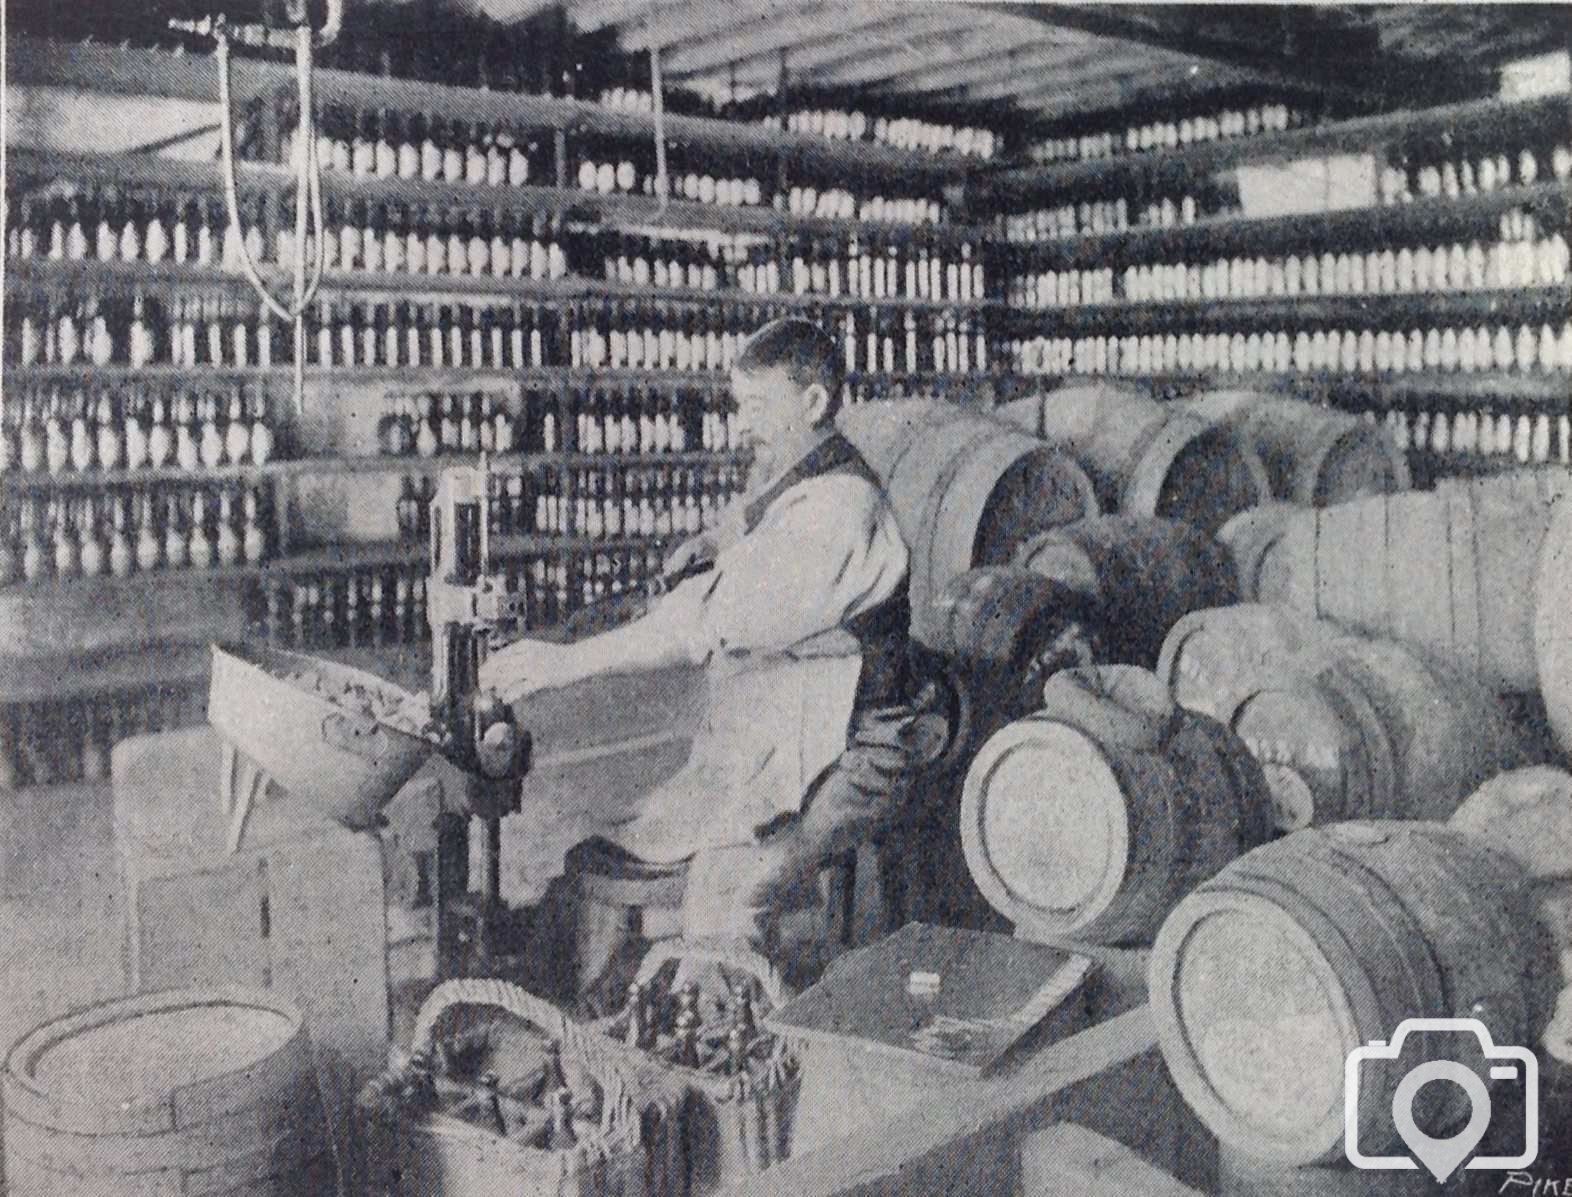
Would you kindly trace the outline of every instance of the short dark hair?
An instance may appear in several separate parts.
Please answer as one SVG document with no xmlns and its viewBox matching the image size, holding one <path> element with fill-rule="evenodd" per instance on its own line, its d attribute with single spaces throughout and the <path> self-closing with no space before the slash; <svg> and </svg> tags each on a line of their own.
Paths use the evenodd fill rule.
<svg viewBox="0 0 1572 1197">
<path fill-rule="evenodd" d="M 733 367 L 736 371 L 749 374 L 779 369 L 796 385 L 804 388 L 816 384 L 824 386 L 830 397 L 830 413 L 838 409 L 843 376 L 840 350 L 835 338 L 814 323 L 798 318 L 784 318 L 769 322 L 752 334 L 742 345 Z"/>
</svg>

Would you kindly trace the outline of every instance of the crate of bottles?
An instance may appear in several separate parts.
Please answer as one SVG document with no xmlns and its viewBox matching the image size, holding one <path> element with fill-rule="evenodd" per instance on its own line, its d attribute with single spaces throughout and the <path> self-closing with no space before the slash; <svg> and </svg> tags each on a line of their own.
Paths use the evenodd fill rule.
<svg viewBox="0 0 1572 1197">
<path fill-rule="evenodd" d="M 760 1020 L 791 997 L 775 968 L 762 958 L 743 950 L 727 950 L 669 941 L 654 945 L 629 987 L 623 1009 L 590 1025 L 661 1069 L 686 1095 L 682 1113 L 690 1192 L 724 1191 L 788 1157 L 801 1076 L 796 1053 L 785 1040 L 761 1030 Z"/>
<path fill-rule="evenodd" d="M 675 1096 L 641 1073 L 634 1058 L 574 1023 L 552 1005 L 505 981 L 475 979 L 443 982 L 421 1007 L 408 1056 L 366 1084 L 356 1104 L 365 1151 L 365 1194 L 463 1197 L 505 1193 L 530 1197 L 661 1197 L 682 1194 L 683 1159 Z"/>
</svg>

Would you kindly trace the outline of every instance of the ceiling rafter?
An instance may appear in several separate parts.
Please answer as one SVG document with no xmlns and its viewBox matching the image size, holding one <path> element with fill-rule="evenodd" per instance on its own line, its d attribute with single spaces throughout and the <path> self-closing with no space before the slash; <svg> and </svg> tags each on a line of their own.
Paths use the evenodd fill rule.
<svg viewBox="0 0 1572 1197">
<path fill-rule="evenodd" d="M 789 58 L 794 49 L 821 37 L 832 39 L 886 24 L 909 24 L 919 18 L 910 11 L 872 0 L 851 4 L 822 2 L 800 10 L 760 17 L 744 26 L 713 37 L 687 39 L 663 60 L 663 66 L 674 75 L 695 74 L 774 55 L 787 50 Z M 956 18 L 949 6 L 929 6 L 930 13 L 951 22 Z"/>
<path fill-rule="evenodd" d="M 1382 81 L 1373 77 L 1353 84 L 1355 60 L 1350 51 L 1360 31 L 1350 22 L 1346 28 L 1335 28 L 1312 6 L 1276 5 L 1247 3 L 1200 6 L 1012 3 L 1001 0 L 981 0 L 977 6 L 1022 15 L 1056 27 L 1072 29 L 1157 50 L 1220 62 L 1252 72 L 1253 77 L 1311 87 L 1346 98 L 1368 99 L 1381 88 Z"/>
<path fill-rule="evenodd" d="M 1051 121 L 1081 114 L 1114 109 L 1138 100 L 1148 102 L 1160 99 L 1178 99 L 1230 87 L 1249 80 L 1245 73 L 1223 64 L 1203 63 L 1191 68 L 1168 67 L 1157 73 L 1138 71 L 1127 75 L 1087 80 L 1073 88 L 1057 87 L 1050 98 L 1048 90 L 1016 96 L 1016 102 L 1031 110 L 1034 117 L 1043 121 Z"/>
<path fill-rule="evenodd" d="M 952 11 L 919 14 L 910 18 L 891 19 L 856 30 L 842 30 L 803 41 L 788 49 L 754 56 L 727 65 L 724 71 L 716 71 L 713 77 L 757 84 L 774 83 L 780 75 L 783 55 L 789 80 L 811 79 L 816 84 L 828 83 L 827 73 L 844 67 L 846 63 L 881 64 L 874 72 L 873 78 L 885 78 L 892 72 L 887 64 L 894 62 L 910 68 L 914 56 L 923 53 L 916 47 L 955 36 L 965 30 Z"/>
<path fill-rule="evenodd" d="M 1068 44 L 1055 40 L 1042 40 L 1038 42 L 993 49 L 952 63 L 937 64 L 912 73 L 886 86 L 891 90 L 908 91 L 944 91 L 972 82 L 980 73 L 996 78 L 1001 70 L 1014 71 L 1021 69 L 1052 66 L 1075 59 L 1081 53 L 1084 42 Z"/>
<path fill-rule="evenodd" d="M 839 86 L 873 85 L 888 91 L 937 91 L 962 84 L 994 70 L 1005 52 L 1021 47 L 1019 34 L 1004 28 L 985 25 L 972 31 L 966 45 L 939 65 L 929 63 L 893 76 L 882 70 L 883 63 L 850 64 L 819 76 L 822 82 Z M 1037 44 L 1045 47 L 1058 44 L 1044 40 Z"/>
<path fill-rule="evenodd" d="M 659 46 L 670 51 L 663 59 L 663 67 L 671 53 L 708 39 L 722 36 L 755 23 L 820 12 L 827 7 L 826 0 L 679 0 L 675 3 L 661 3 L 653 7 L 645 0 L 624 23 L 619 33 L 619 42 L 624 50 L 635 51 Z"/>
<path fill-rule="evenodd" d="M 1055 70 L 1030 73 L 1018 73 L 1006 76 L 997 74 L 966 86 L 960 94 L 966 99 L 973 101 L 989 101 L 1034 94 L 1052 93 L 1057 90 L 1067 91 L 1099 83 L 1110 76 L 1123 78 L 1141 72 L 1153 72 L 1162 68 L 1140 54 L 1110 55 L 1101 60 L 1096 76 L 1075 70 Z"/>
</svg>

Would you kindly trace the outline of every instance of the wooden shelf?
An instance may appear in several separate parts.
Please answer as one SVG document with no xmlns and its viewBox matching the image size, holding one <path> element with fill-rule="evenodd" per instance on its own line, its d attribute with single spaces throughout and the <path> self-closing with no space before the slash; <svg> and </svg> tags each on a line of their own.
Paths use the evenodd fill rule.
<svg viewBox="0 0 1572 1197">
<path fill-rule="evenodd" d="M 268 563 L 262 571 L 265 577 L 323 573 L 335 573 L 402 565 L 418 565 L 424 568 L 430 547 L 422 540 L 343 544 L 303 549 Z M 557 555 L 584 555 L 656 548 L 684 538 L 687 534 L 673 534 L 662 537 L 622 537 L 593 539 L 587 536 L 530 534 L 492 535 L 489 539 L 489 550 L 494 561 Z"/>
<path fill-rule="evenodd" d="M 325 169 L 321 175 L 325 193 L 342 198 L 432 208 L 521 212 L 561 216 L 564 221 L 623 229 L 642 228 L 680 232 L 752 232 L 777 235 L 800 233 L 821 236 L 857 235 L 887 241 L 931 243 L 983 242 L 989 235 L 983 226 L 959 224 L 913 224 L 891 221 L 847 221 L 790 215 L 765 206 L 728 206 L 673 199 L 663 206 L 657 198 L 641 195 L 607 195 L 553 186 L 497 187 L 416 180 L 360 178 Z M 8 152 L 8 168 L 19 178 L 35 178 L 46 184 L 61 180 L 145 187 L 167 193 L 220 193 L 222 185 L 218 164 L 144 154 L 69 154 L 17 148 Z M 260 192 L 283 193 L 293 188 L 293 174 L 282 165 L 242 160 L 236 167 L 237 190 L 241 196 Z"/>
<path fill-rule="evenodd" d="M 730 386 L 726 373 L 719 371 L 597 370 L 559 366 L 523 369 L 480 367 L 357 367 L 351 368 L 307 366 L 307 381 L 345 385 L 395 383 L 407 390 L 475 387 L 485 379 L 543 386 L 606 385 L 660 385 L 718 389 Z M 200 387 L 218 381 L 277 381 L 287 384 L 292 368 L 287 364 L 268 367 L 195 366 L 183 367 L 159 364 L 137 368 L 121 365 L 98 367 L 88 364 L 67 365 L 7 366 L 7 378 L 18 384 L 63 380 L 83 383 L 125 383 L 139 380 L 178 382 Z"/>
<path fill-rule="evenodd" d="M 449 467 L 479 465 L 479 454 L 446 454 L 431 458 L 415 456 L 317 457 L 274 460 L 263 466 L 231 465 L 188 471 L 173 466 L 155 469 L 70 472 L 54 475 L 43 472 L 11 471 L 0 475 L 0 491 L 78 490 L 153 485 L 180 484 L 194 486 L 235 481 L 255 483 L 272 478 L 325 473 L 394 473 L 435 475 Z M 590 453 L 574 451 L 540 452 L 517 452 L 489 455 L 493 470 L 508 475 L 536 467 L 625 469 L 740 464 L 749 460 L 746 451 L 692 451 L 677 453 Z"/>
<path fill-rule="evenodd" d="M 320 68 L 314 72 L 314 89 L 322 100 L 510 124 L 517 127 L 643 138 L 654 136 L 651 115 L 616 112 L 591 102 L 492 91 Z M 10 83 L 69 86 L 100 92 L 217 101 L 217 69 L 213 57 L 16 37 L 6 40 L 6 66 Z M 961 178 L 976 166 L 978 159 L 931 156 L 874 143 L 845 143 L 751 124 L 669 114 L 664 121 L 668 143 L 745 156 L 783 157 L 810 165 L 857 173 L 940 179 Z M 291 67 L 239 56 L 232 61 L 231 91 L 237 110 L 251 97 L 273 94 L 294 81 Z"/>
<path fill-rule="evenodd" d="M 1061 386 L 1133 383 L 1180 393 L 1214 390 L 1249 390 L 1301 397 L 1361 409 L 1400 409 L 1422 403 L 1466 409 L 1473 407 L 1549 409 L 1553 414 L 1566 414 L 1572 392 L 1572 381 L 1563 375 L 1526 375 L 1492 372 L 1473 374 L 1420 373 L 1400 375 L 1380 374 L 1298 373 L 1205 371 L 1136 375 L 1037 375 L 1034 390 L 1047 393 Z"/>
<path fill-rule="evenodd" d="M 211 654 L 207 645 L 162 644 L 92 654 L 12 660 L 0 674 L 0 704 L 62 703 L 116 693 L 143 691 L 158 688 L 181 689 L 204 685 L 210 673 Z"/>
<path fill-rule="evenodd" d="M 1566 285 L 1529 288 L 1383 294 L 1364 294 L 1169 301 L 1122 301 L 1043 310 L 1022 309 L 1011 311 L 1003 320 L 1014 335 L 1098 334 L 1127 335 L 1190 330 L 1232 331 L 1253 328 L 1373 327 L 1395 325 L 1439 328 L 1467 324 L 1561 322 L 1572 308 L 1572 292 Z"/>
<path fill-rule="evenodd" d="M 1132 154 L 1077 162 L 1026 167 L 1010 165 L 976 173 L 976 181 L 992 203 L 1012 203 L 1061 192 L 1109 191 L 1142 179 L 1172 180 L 1206 174 L 1243 163 L 1287 160 L 1306 155 L 1368 152 L 1390 144 L 1445 137 L 1458 146 L 1488 140 L 1500 146 L 1523 130 L 1565 129 L 1566 97 L 1552 96 L 1524 101 L 1485 99 L 1419 110 L 1395 112 L 1266 135 L 1211 142 L 1157 154 Z"/>
<path fill-rule="evenodd" d="M 1281 256 L 1303 249 L 1323 250 L 1328 244 L 1382 246 L 1427 238 L 1445 239 L 1477 235 L 1485 227 L 1494 240 L 1494 219 L 1511 208 L 1527 207 L 1542 215 L 1552 229 L 1566 227 L 1572 191 L 1566 182 L 1550 181 L 1452 199 L 1432 198 L 1409 203 L 1311 215 L 1252 218 L 1237 215 L 1213 218 L 1176 228 L 1143 228 L 1072 236 L 1033 242 L 1010 242 L 995 236 L 990 243 L 1011 259 L 1012 271 L 1097 268 L 1182 259 L 1208 260 L 1242 253 Z"/>
<path fill-rule="evenodd" d="M 989 301 L 973 302 L 749 292 L 740 290 L 650 286 L 569 276 L 551 281 L 464 275 L 403 274 L 330 271 L 323 274 L 322 297 L 385 296 L 404 303 L 441 304 L 481 296 L 511 298 L 520 302 L 557 303 L 578 300 L 639 300 L 704 306 L 880 309 L 970 313 L 979 313 L 1003 306 Z M 245 276 L 215 267 L 187 264 L 27 259 L 6 262 L 7 275 L 19 285 L 41 288 L 83 287 L 103 294 L 229 288 L 249 298 L 255 295 Z M 283 295 L 292 284 L 291 276 L 275 264 L 264 264 L 258 272 Z"/>
</svg>

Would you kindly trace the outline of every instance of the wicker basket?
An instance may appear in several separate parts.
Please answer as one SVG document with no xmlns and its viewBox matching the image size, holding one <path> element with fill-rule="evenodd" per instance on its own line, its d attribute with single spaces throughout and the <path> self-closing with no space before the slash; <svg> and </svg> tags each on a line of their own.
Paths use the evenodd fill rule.
<svg viewBox="0 0 1572 1197">
<path fill-rule="evenodd" d="M 606 1038 L 664 1073 L 686 1095 L 682 1111 L 684 1150 L 688 1165 L 688 1192 L 701 1193 L 727 1188 L 786 1158 L 790 1154 L 791 1126 L 800 1087 L 800 1072 L 796 1052 L 784 1040 L 772 1038 L 766 1058 L 753 1060 L 740 1076 L 676 1064 L 655 1052 L 628 1047 L 621 1041 L 628 1023 L 626 1010 L 590 1024 Z M 684 962 L 712 964 L 727 972 L 753 978 L 771 1008 L 779 1008 L 792 996 L 775 968 L 756 953 L 668 941 L 656 944 L 644 958 L 635 980 L 646 987 L 668 968 L 675 969 Z"/>
<path fill-rule="evenodd" d="M 493 1194 L 545 1197 L 680 1197 L 685 1170 L 678 1119 L 680 1096 L 640 1078 L 636 1061 L 564 1016 L 556 1007 L 505 981 L 459 980 L 438 985 L 419 1012 L 409 1060 L 387 1071 L 364 1087 L 357 1105 L 366 1143 L 365 1193 L 403 1197 L 489 1197 Z M 484 1120 L 488 1108 L 519 1114 L 525 1101 L 512 1089 L 475 1080 L 472 1069 L 435 1077 L 416 1063 L 449 1054 L 438 1028 L 443 1016 L 464 1007 L 492 1007 L 541 1033 L 524 1037 L 543 1060 L 548 1038 L 559 1043 L 564 1069 L 594 1088 L 599 1115 L 575 1126 L 576 1144 L 565 1149 L 533 1142 L 528 1118 L 504 1132 Z M 485 1051 L 484 1068 L 495 1072 L 500 1065 L 489 1036 L 479 1039 L 472 1030 L 459 1036 L 471 1051 Z"/>
</svg>

